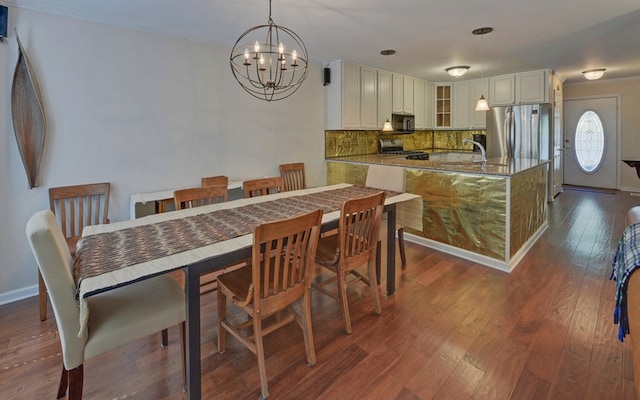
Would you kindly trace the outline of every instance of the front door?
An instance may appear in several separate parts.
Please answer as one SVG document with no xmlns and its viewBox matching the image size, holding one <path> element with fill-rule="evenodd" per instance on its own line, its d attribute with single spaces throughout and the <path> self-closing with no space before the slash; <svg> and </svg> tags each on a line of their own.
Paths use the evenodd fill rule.
<svg viewBox="0 0 640 400">
<path fill-rule="evenodd" d="M 613 97 L 566 100 L 564 102 L 564 184 L 572 185 L 613 189 L 617 189 L 618 174 L 618 97 Z"/>
</svg>

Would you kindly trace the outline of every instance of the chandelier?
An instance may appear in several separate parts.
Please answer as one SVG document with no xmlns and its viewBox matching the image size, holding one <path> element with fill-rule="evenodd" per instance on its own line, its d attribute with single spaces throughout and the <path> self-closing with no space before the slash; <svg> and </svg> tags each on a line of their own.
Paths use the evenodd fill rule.
<svg viewBox="0 0 640 400">
<path fill-rule="evenodd" d="M 256 98 L 268 101 L 273 101 L 285 99 L 297 91 L 307 76 L 308 57 L 305 45 L 298 35 L 286 27 L 275 24 L 271 16 L 271 0 L 269 0 L 269 15 L 268 24 L 256 26 L 245 31 L 236 42 L 231 52 L 230 65 L 234 76 L 243 89 Z"/>
</svg>

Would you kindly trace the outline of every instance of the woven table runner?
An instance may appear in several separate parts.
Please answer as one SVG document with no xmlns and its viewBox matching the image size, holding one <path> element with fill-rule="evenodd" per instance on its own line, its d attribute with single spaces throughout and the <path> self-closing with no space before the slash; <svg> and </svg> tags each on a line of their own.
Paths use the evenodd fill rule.
<svg viewBox="0 0 640 400">
<path fill-rule="evenodd" d="M 351 186 L 345 188 L 286 198 L 192 216 L 83 237 L 78 244 L 74 267 L 74 275 L 79 287 L 82 280 L 119 269 L 209 245 L 218 242 L 253 233 L 254 228 L 264 222 L 273 221 L 288 218 L 321 208 L 325 213 L 338 210 L 344 201 L 377 193 L 381 190 L 359 186 Z M 399 194 L 387 190 L 387 198 Z"/>
</svg>

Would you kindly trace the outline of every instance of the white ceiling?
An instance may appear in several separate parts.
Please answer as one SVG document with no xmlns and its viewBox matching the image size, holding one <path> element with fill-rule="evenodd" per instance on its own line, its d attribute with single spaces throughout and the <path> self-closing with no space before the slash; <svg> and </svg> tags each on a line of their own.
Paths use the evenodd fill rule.
<svg viewBox="0 0 640 400">
<path fill-rule="evenodd" d="M 472 66 L 464 79 L 481 77 L 481 63 L 486 76 L 546 68 L 555 70 L 568 82 L 584 82 L 581 71 L 593 68 L 607 68 L 604 79 L 640 76 L 640 0 L 337 0 L 272 0 L 272 17 L 275 23 L 294 30 L 305 42 L 311 62 L 321 65 L 332 60 L 341 59 L 435 81 L 451 81 L 444 68 L 455 65 Z M 269 4 L 267 0 L 6 0 L 3 4 L 106 23 L 224 46 L 230 49 L 241 34 L 250 27 L 267 23 Z M 480 37 L 471 34 L 473 29 L 490 25 L 495 31 L 483 37 L 483 52 Z M 395 49 L 398 53 L 387 57 L 379 55 L 382 49 Z"/>
</svg>

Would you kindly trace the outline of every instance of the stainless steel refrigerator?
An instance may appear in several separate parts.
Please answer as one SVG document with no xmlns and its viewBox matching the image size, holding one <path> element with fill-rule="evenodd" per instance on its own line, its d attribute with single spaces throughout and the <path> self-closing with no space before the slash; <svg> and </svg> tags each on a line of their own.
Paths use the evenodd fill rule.
<svg viewBox="0 0 640 400">
<path fill-rule="evenodd" d="M 549 159 L 551 123 L 551 115 L 552 109 L 551 104 L 532 104 L 530 105 L 523 105 L 492 107 L 487 113 L 486 143 L 487 157 L 506 157 L 510 158 Z"/>
<path fill-rule="evenodd" d="M 487 157 L 525 158 L 549 161 L 547 193 L 548 201 L 552 202 L 562 183 L 556 185 L 554 172 L 556 168 L 554 158 L 556 151 L 554 147 L 553 111 L 552 104 L 539 104 L 493 107 L 487 113 L 486 143 Z M 555 132 L 555 135 L 561 135 L 561 132 Z"/>
</svg>

